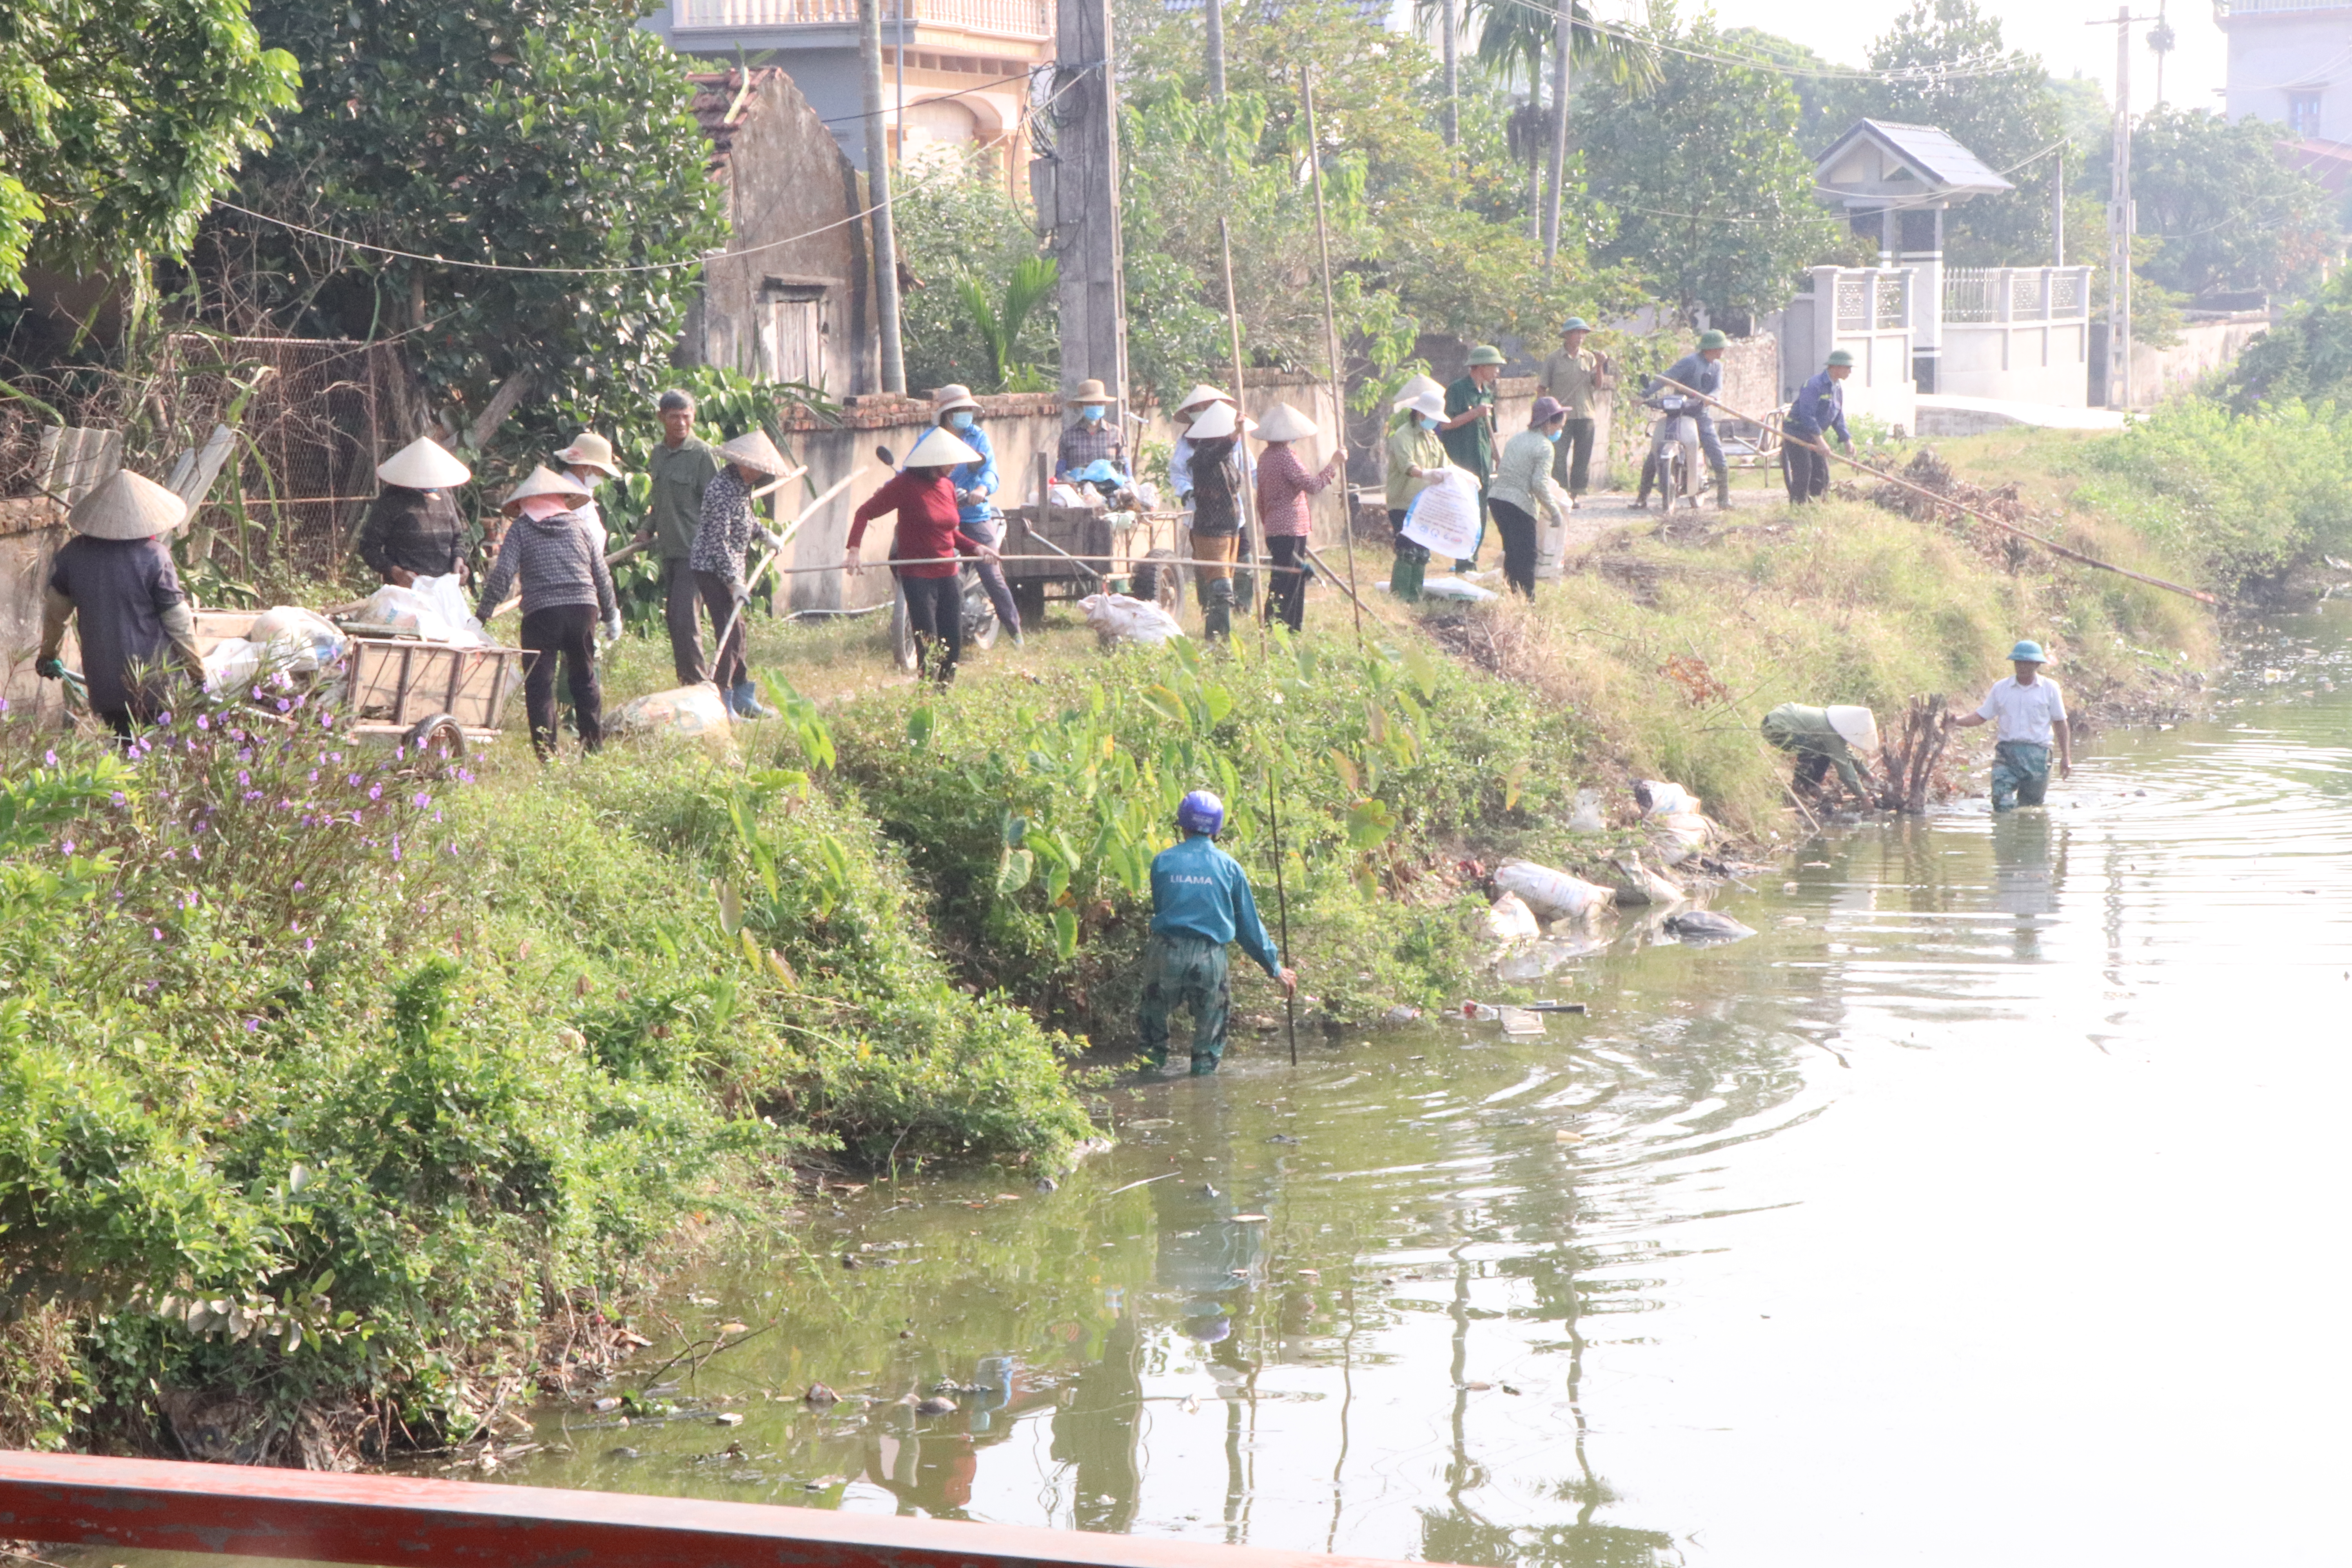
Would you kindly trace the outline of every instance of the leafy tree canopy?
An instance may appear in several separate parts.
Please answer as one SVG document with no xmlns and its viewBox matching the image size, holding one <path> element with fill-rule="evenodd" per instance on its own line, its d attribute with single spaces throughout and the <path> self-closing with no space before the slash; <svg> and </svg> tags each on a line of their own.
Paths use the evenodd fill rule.
<svg viewBox="0 0 2352 1568">
<path fill-rule="evenodd" d="M 142 256 L 177 256 L 189 248 L 203 212 L 229 184 L 244 153 L 266 144 L 268 115 L 294 105 L 296 61 L 283 50 L 264 47 L 241 0 L 5 0 L 0 6 L 0 292 L 19 291 L 28 253 L 68 268 L 139 276 Z"/>
<path fill-rule="evenodd" d="M 2279 155 L 2277 126 L 2252 118 L 2232 122 L 2208 111 L 2158 108 L 2134 127 L 2131 172 L 2139 237 L 2159 242 L 2136 270 L 2164 287 L 2194 297 L 2237 291 L 2284 289 L 2314 277 L 2335 248 L 2326 194 Z M 2104 151 L 2091 164 L 2088 176 L 2101 191 L 2105 188 L 2113 156 Z"/>
<path fill-rule="evenodd" d="M 2020 186 L 2013 192 L 1976 198 L 1951 210 L 1946 221 L 1946 259 L 1956 266 L 2038 265 L 2050 259 L 2047 183 L 2051 157 L 2068 158 L 2070 180 L 2086 149 L 2070 145 L 2067 112 L 2038 58 L 2003 47 L 2000 21 L 1979 10 L 1973 0 L 1916 0 L 1873 45 L 1867 62 L 1874 72 L 1898 73 L 1883 79 L 1848 79 L 1833 98 L 1838 132 L 1862 117 L 1937 127 L 1949 133 L 1988 166 Z"/>
<path fill-rule="evenodd" d="M 1685 321 L 1704 307 L 1712 316 L 1731 317 L 1775 309 L 1785 300 L 1799 269 L 1840 242 L 1839 225 L 1815 195 L 1813 162 L 1794 140 L 1801 103 L 1784 76 L 1732 62 L 1709 15 L 1682 28 L 1669 6 L 1654 6 L 1650 26 L 1660 41 L 1680 47 L 1663 54 L 1664 81 L 1653 92 L 1624 104 L 1585 99 L 1577 104 L 1577 130 L 1594 197 L 1613 214 L 1616 228 L 1600 256 L 1644 270 Z"/>
<path fill-rule="evenodd" d="M 358 5 L 261 0 L 254 15 L 264 38 L 289 47 L 303 68 L 302 111 L 283 122 L 274 151 L 240 181 L 240 205 L 341 237 L 456 262 L 581 271 L 487 270 L 387 256 L 222 213 L 199 257 L 229 323 L 368 339 L 398 335 L 429 387 L 471 426 L 504 383 L 527 375 L 526 429 L 554 416 L 540 396 L 563 390 L 588 412 L 620 389 L 642 390 L 663 374 L 699 274 L 692 261 L 725 240 L 723 189 L 706 169 L 707 149 L 677 59 L 656 37 L 637 28 L 635 0 L 375 0 Z"/>
</svg>

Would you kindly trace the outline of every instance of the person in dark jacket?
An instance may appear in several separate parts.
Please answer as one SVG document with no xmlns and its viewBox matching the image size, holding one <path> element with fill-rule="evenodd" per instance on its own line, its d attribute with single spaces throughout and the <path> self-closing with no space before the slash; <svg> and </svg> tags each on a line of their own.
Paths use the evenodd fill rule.
<svg viewBox="0 0 2352 1568">
<path fill-rule="evenodd" d="M 1809 502 L 1825 494 L 1829 484 L 1829 458 L 1821 447 L 1832 431 L 1841 447 L 1851 453 L 1852 444 L 1843 412 L 1842 382 L 1851 374 L 1855 356 L 1843 348 L 1830 353 L 1824 370 L 1806 382 L 1790 405 L 1784 426 L 1783 467 L 1790 503 Z"/>
<path fill-rule="evenodd" d="M 594 752 L 601 747 L 601 694 L 594 638 L 600 621 L 607 640 L 618 640 L 621 622 L 610 574 L 598 546 L 575 510 L 591 499 L 584 486 L 541 466 L 510 494 L 503 509 L 516 517 L 483 584 L 476 617 L 487 623 L 512 584 L 520 584 L 522 603 L 521 644 L 532 655 L 525 677 L 525 700 L 534 750 L 543 762 L 553 757 L 558 738 L 554 681 L 561 659 L 584 752 Z"/>
<path fill-rule="evenodd" d="M 205 674 L 195 642 L 192 610 L 180 586 L 164 536 L 184 520 L 187 508 L 173 491 L 128 469 L 121 469 L 90 491 L 74 508 L 68 521 L 76 536 L 58 551 L 49 574 L 36 671 L 45 679 L 63 679 L 62 640 L 68 623 L 75 624 L 88 696 L 91 710 L 126 740 L 136 724 L 151 724 L 169 704 L 165 663 L 177 661 L 201 688 Z"/>
<path fill-rule="evenodd" d="M 466 525 L 447 490 L 471 479 L 469 468 L 428 437 L 420 437 L 377 468 L 383 489 L 372 505 L 361 531 L 357 550 L 363 563 L 385 583 L 407 587 L 419 577 L 440 576 L 463 570 L 467 544 Z"/>
<path fill-rule="evenodd" d="M 1144 1058 L 1154 1068 L 1165 1063 L 1171 1011 L 1182 1005 L 1192 1009 L 1192 1071 L 1196 1077 L 1216 1072 L 1224 1049 L 1230 1006 L 1228 944 L 1234 942 L 1290 994 L 1296 992 L 1297 973 L 1283 964 L 1258 916 L 1247 875 L 1237 862 L 1213 844 L 1225 817 L 1222 802 L 1211 792 L 1197 789 L 1185 795 L 1176 813 L 1183 841 L 1155 857 L 1150 871 L 1154 907 L 1144 957 L 1145 984 L 1138 1015 Z"/>
<path fill-rule="evenodd" d="M 963 530 L 950 475 L 956 467 L 974 461 L 975 450 L 946 426 L 935 426 L 922 437 L 908 454 L 908 466 L 856 510 L 846 544 L 845 570 L 852 577 L 862 574 L 861 546 L 868 522 L 885 513 L 896 513 L 896 525 L 888 554 L 905 601 L 917 650 L 919 674 L 931 674 L 944 686 L 953 679 L 962 647 L 962 609 L 959 554 L 972 554 L 990 563 L 998 560 L 996 549 Z M 944 646 L 944 656 L 933 663 L 932 647 Z"/>
<path fill-rule="evenodd" d="M 1234 577 L 1243 535 L 1242 487 L 1244 481 L 1240 436 L 1246 424 L 1232 404 L 1213 401 L 1187 428 L 1191 514 L 1187 534 L 1187 549 L 1193 560 L 1192 574 L 1204 618 L 1204 636 L 1214 641 L 1230 637 L 1232 613 L 1236 598 Z"/>
<path fill-rule="evenodd" d="M 1720 363 L 1727 351 L 1729 337 L 1718 329 L 1703 331 L 1693 353 L 1675 362 L 1661 377 L 1653 377 L 1643 395 L 1644 400 L 1679 392 L 1713 397 L 1719 392 L 1723 374 Z M 1687 411 L 1697 428 L 1700 446 L 1716 482 L 1718 510 L 1731 509 L 1727 463 L 1715 426 L 1713 405 L 1702 403 Z M 1638 489 L 1637 507 L 1644 505 L 1658 478 L 1654 442 L 1651 454 L 1645 460 Z"/>
</svg>

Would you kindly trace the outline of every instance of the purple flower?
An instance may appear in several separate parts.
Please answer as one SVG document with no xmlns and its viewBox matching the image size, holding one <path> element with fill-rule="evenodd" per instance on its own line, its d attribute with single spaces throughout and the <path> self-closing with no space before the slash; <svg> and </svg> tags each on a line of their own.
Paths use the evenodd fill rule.
<svg viewBox="0 0 2352 1568">
<path fill-rule="evenodd" d="M 163 935 L 159 927 L 151 928 L 151 933 L 153 940 L 158 942 L 162 941 Z"/>
<path fill-rule="evenodd" d="M 355 773 L 347 775 L 347 785 L 351 787 L 357 787 L 360 784 L 362 776 Z"/>
<path fill-rule="evenodd" d="M 319 780 L 319 770 L 313 769 L 309 771 L 306 781 L 314 784 Z"/>
<path fill-rule="evenodd" d="M 413 798 L 413 805 L 420 809 L 428 806 L 431 803 L 431 798 L 428 793 L 419 792 Z"/>
<path fill-rule="evenodd" d="M 158 726 L 169 726 L 173 721 L 173 713 L 169 710 L 164 710 L 158 716 L 157 722 Z M 199 721 L 199 727 L 203 726 L 203 720 L 200 715 Z"/>
<path fill-rule="evenodd" d="M 210 727 L 208 715 L 200 714 L 196 720 L 196 727 L 201 731 L 208 731 Z"/>
<path fill-rule="evenodd" d="M 4 714 L 9 711 L 9 705 L 7 701 L 5 698 L 0 698 L 0 714 Z"/>
<path fill-rule="evenodd" d="M 315 950 L 315 938 L 305 937 L 303 944 L 303 951 L 308 954 Z"/>
<path fill-rule="evenodd" d="M 52 748 L 45 752 L 45 764 L 52 769 L 59 766 L 58 758 Z"/>
<path fill-rule="evenodd" d="M 201 861 L 201 847 L 191 845 L 189 851 L 191 860 Z"/>
<path fill-rule="evenodd" d="M 264 792 L 257 790 L 248 790 L 244 793 L 242 799 L 248 802 L 262 798 Z"/>
<path fill-rule="evenodd" d="M 256 1017 L 249 1017 L 245 1020 L 244 1026 L 247 1032 L 250 1033 L 258 1031 L 260 1025 L 260 1020 Z"/>
<path fill-rule="evenodd" d="M 277 710 L 281 713 L 289 711 L 292 705 L 289 701 L 284 699 L 278 699 L 276 704 Z"/>
<path fill-rule="evenodd" d="M 241 769 L 238 774 L 238 782 L 240 785 L 249 785 L 250 782 L 249 772 Z"/>
<path fill-rule="evenodd" d="M 61 853 L 68 856 L 71 856 L 76 848 L 75 840 L 68 839 L 62 843 Z"/>
<path fill-rule="evenodd" d="M 111 803 L 118 806 L 127 804 L 127 797 L 123 792 L 114 792 L 111 796 Z"/>
<path fill-rule="evenodd" d="M 320 716 L 321 726 L 331 728 L 333 722 L 333 716 L 331 710 L 320 710 Z"/>
<path fill-rule="evenodd" d="M 378 784 L 371 786 L 368 792 L 368 796 L 371 801 L 381 800 L 383 787 Z"/>
<path fill-rule="evenodd" d="M 305 887 L 304 881 L 298 879 L 292 885 L 294 890 L 303 890 Z"/>
</svg>

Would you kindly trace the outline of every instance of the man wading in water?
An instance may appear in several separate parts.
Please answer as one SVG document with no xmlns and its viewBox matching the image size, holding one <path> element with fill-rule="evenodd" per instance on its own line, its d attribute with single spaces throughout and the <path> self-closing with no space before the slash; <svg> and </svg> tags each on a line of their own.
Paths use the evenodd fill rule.
<svg viewBox="0 0 2352 1568">
<path fill-rule="evenodd" d="M 1978 712 L 1957 718 L 1947 712 L 1946 721 L 1950 727 L 1969 728 L 1997 721 L 1995 757 L 1991 772 L 1992 810 L 1998 813 L 2042 805 L 2050 779 L 2052 742 L 2055 739 L 2059 778 L 2071 775 L 2071 733 L 2058 686 L 2039 674 L 2046 659 L 2039 643 L 2022 639 L 2011 649 L 2014 675 L 1995 683 Z"/>
<path fill-rule="evenodd" d="M 1238 939 L 1247 953 L 1291 995 L 1297 986 L 1296 972 L 1283 966 L 1256 911 L 1247 875 L 1236 861 L 1213 843 L 1224 823 L 1224 808 L 1215 794 L 1199 789 L 1184 795 L 1176 814 L 1183 842 L 1156 856 L 1150 869 L 1154 909 L 1144 956 L 1144 986 L 1138 1017 L 1144 1058 L 1154 1068 L 1165 1063 L 1172 1010 L 1189 1004 L 1194 1018 L 1191 1071 L 1195 1076 L 1215 1073 L 1223 1052 L 1230 1009 L 1228 943 Z"/>
</svg>

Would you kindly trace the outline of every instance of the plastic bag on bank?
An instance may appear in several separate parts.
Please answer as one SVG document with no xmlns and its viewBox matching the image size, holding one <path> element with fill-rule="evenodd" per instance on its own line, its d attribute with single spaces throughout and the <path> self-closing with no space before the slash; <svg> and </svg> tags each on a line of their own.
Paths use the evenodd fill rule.
<svg viewBox="0 0 2352 1568">
<path fill-rule="evenodd" d="M 1107 642 L 1127 641 L 1156 645 L 1186 635 L 1171 615 L 1154 603 L 1119 595 L 1097 594 L 1080 601 L 1080 608 L 1097 635 Z"/>
<path fill-rule="evenodd" d="M 1455 575 L 1446 574 L 1425 579 L 1421 586 L 1423 598 L 1475 602 L 1491 601 L 1499 597 L 1496 592 Z"/>
<path fill-rule="evenodd" d="M 660 691 L 635 698 L 615 710 L 608 721 L 613 728 L 625 732 L 656 734 L 677 739 L 697 739 L 715 734 L 724 738 L 732 724 L 725 700 L 714 684 L 707 683 Z"/>
<path fill-rule="evenodd" d="M 1517 896 L 1535 915 L 1543 920 L 1580 919 L 1609 907 L 1615 900 L 1614 889 L 1585 881 L 1559 870 L 1525 860 L 1505 861 L 1493 876 L 1497 889 Z"/>
<path fill-rule="evenodd" d="M 203 656 L 205 677 L 203 686 L 206 694 L 216 696 L 230 691 L 242 692 L 250 688 L 260 673 L 264 654 L 263 646 L 245 638 L 226 638 Z"/>
<path fill-rule="evenodd" d="M 1497 898 L 1479 920 L 1475 933 L 1477 940 L 1489 945 L 1507 946 L 1538 939 L 1541 935 L 1540 926 L 1527 904 L 1517 894 L 1507 891 Z"/>
<path fill-rule="evenodd" d="M 1636 799 L 1647 817 L 1661 818 L 1679 815 L 1698 813 L 1703 810 L 1702 803 L 1681 785 L 1667 781 L 1643 780 L 1635 785 Z"/>
</svg>

